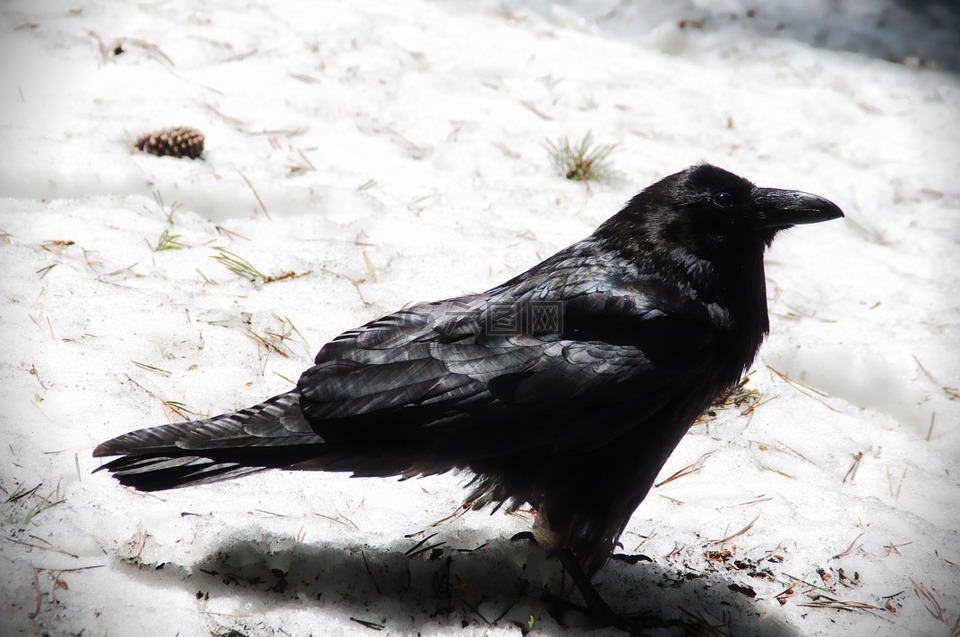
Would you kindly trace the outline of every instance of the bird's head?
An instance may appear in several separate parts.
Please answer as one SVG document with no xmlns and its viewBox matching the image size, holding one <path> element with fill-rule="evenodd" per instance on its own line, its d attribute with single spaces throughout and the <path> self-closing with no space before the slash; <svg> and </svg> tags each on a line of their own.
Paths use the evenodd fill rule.
<svg viewBox="0 0 960 637">
<path fill-rule="evenodd" d="M 660 244 L 682 245 L 698 253 L 733 244 L 740 245 L 745 241 L 769 246 L 777 232 L 796 225 L 814 223 L 842 217 L 843 213 L 837 205 L 822 197 L 801 191 L 758 187 L 749 181 L 725 170 L 708 164 L 699 164 L 665 178 L 642 191 L 618 214 L 600 228 L 613 224 L 608 230 L 631 233 L 633 228 Z"/>
</svg>

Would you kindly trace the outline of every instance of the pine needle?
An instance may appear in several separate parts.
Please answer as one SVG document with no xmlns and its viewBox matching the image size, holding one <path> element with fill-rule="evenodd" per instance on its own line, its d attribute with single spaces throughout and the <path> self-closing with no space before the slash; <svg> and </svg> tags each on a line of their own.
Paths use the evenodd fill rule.
<svg viewBox="0 0 960 637">
<path fill-rule="evenodd" d="M 137 361 L 131 361 L 134 365 L 142 369 L 163 375 L 163 376 L 168 377 L 172 374 L 170 371 Z"/>
<path fill-rule="evenodd" d="M 175 234 L 171 234 L 169 229 L 164 229 L 159 238 L 156 245 L 153 245 L 147 242 L 151 249 L 155 252 L 170 250 L 178 250 L 189 246 L 179 241 L 180 235 Z"/>
<path fill-rule="evenodd" d="M 616 147 L 616 144 L 595 144 L 592 137 L 592 133 L 588 132 L 578 144 L 572 145 L 568 138 L 563 138 L 555 142 L 545 142 L 554 169 L 561 176 L 567 179 L 577 181 L 602 181 L 612 176 L 612 170 L 607 160 Z"/>
<path fill-rule="evenodd" d="M 210 257 L 225 267 L 231 272 L 236 275 L 254 282 L 259 280 L 262 281 L 267 277 L 248 261 L 238 255 L 223 248 L 216 247 L 218 254 L 212 257 Z"/>
</svg>

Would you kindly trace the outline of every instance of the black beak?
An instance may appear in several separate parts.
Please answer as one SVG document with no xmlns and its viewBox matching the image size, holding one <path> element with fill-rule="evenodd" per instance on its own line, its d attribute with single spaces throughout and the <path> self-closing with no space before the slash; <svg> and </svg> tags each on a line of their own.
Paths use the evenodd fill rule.
<svg viewBox="0 0 960 637">
<path fill-rule="evenodd" d="M 795 225 L 815 223 L 844 217 L 843 212 L 836 204 L 820 196 L 800 191 L 765 188 L 754 188 L 753 199 L 757 205 L 758 211 L 755 221 L 757 229 L 779 230 Z"/>
</svg>

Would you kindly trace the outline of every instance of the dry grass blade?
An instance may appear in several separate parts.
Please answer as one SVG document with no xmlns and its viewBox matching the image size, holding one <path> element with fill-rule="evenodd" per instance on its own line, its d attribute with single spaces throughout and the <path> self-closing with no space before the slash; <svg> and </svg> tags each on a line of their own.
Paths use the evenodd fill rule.
<svg viewBox="0 0 960 637">
<path fill-rule="evenodd" d="M 431 539 L 439 533 L 433 533 L 421 539 L 421 540 L 405 553 L 406 557 L 411 557 L 422 552 L 423 551 L 418 550 L 426 543 Z"/>
<path fill-rule="evenodd" d="M 65 248 L 74 245 L 74 241 L 70 240 L 49 240 L 41 243 L 40 245 L 41 249 L 54 254 L 61 255 Z"/>
<path fill-rule="evenodd" d="M 143 40 L 132 38 L 123 40 L 133 46 L 139 48 L 155 58 L 163 61 L 171 66 L 175 66 L 173 60 L 155 44 Z"/>
<path fill-rule="evenodd" d="M 340 514 L 336 517 L 331 516 L 319 513 L 314 514 L 318 516 L 331 521 L 353 529 L 359 531 L 360 527 L 351 520 Z"/>
<path fill-rule="evenodd" d="M 458 519 L 471 509 L 470 504 L 463 504 L 456 511 L 445 517 L 430 524 L 430 527 L 433 528 L 454 520 Z M 419 532 L 423 534 L 423 531 Z"/>
<path fill-rule="evenodd" d="M 892 544 L 884 545 L 883 548 L 887 551 L 886 555 L 893 553 L 899 556 L 901 555 L 899 548 L 911 545 L 913 541 L 900 544 Z"/>
<path fill-rule="evenodd" d="M 195 268 L 195 270 L 204 282 L 204 283 L 214 285 L 218 285 L 216 282 L 206 276 L 199 268 Z"/>
<path fill-rule="evenodd" d="M 33 535 L 29 536 L 35 540 L 42 542 L 48 546 L 45 546 L 26 542 L 12 538 L 5 537 L 1 538 L 6 541 L 41 550 L 53 551 L 67 556 L 79 559 L 78 555 L 67 552 L 52 545 L 47 541 Z"/>
<path fill-rule="evenodd" d="M 821 608 L 827 608 L 839 610 L 854 611 L 863 610 L 861 611 L 876 610 L 881 611 L 885 609 L 873 605 L 857 601 L 839 600 L 824 598 L 798 604 L 798 606 L 804 607 Z"/>
<path fill-rule="evenodd" d="M 220 63 L 228 63 L 237 61 L 241 61 L 245 59 L 258 53 L 260 51 L 256 48 L 238 53 L 227 57 L 220 60 Z"/>
<path fill-rule="evenodd" d="M 13 494 L 10 494 L 5 502 L 8 503 L 14 503 L 22 499 L 33 495 L 43 484 L 39 483 L 31 489 L 27 490 L 21 485 L 15 490 Z"/>
<path fill-rule="evenodd" d="M 264 213 L 268 220 L 272 219 L 263 201 L 254 187 L 251 181 L 242 173 L 238 171 L 238 173 L 244 181 L 251 191 L 255 198 L 259 206 Z"/>
<path fill-rule="evenodd" d="M 295 159 L 288 168 L 289 174 L 296 174 L 298 173 L 317 170 L 315 166 L 303 152 L 300 148 L 296 150 L 303 163 L 298 163 Z"/>
<path fill-rule="evenodd" d="M 857 535 L 847 548 L 842 552 L 831 557 L 831 559 L 838 559 L 842 557 L 846 557 L 855 548 L 857 541 L 866 533 L 862 532 Z"/>
<path fill-rule="evenodd" d="M 293 129 L 273 129 L 248 132 L 247 135 L 252 136 L 290 136 L 288 137 L 303 135 L 307 129 L 302 127 Z"/>
<path fill-rule="evenodd" d="M 137 361 L 132 361 L 133 364 L 138 367 L 145 370 L 160 374 L 166 377 L 171 376 L 172 372 L 155 366 Z"/>
<path fill-rule="evenodd" d="M 262 509 L 257 508 L 253 510 L 270 516 L 279 518 L 283 518 L 288 517 L 284 514 L 274 512 Z"/>
<path fill-rule="evenodd" d="M 746 387 L 754 373 L 752 370 L 744 375 L 736 385 L 732 387 L 722 394 L 722 400 L 721 405 L 727 405 L 740 406 L 748 402 L 752 402 L 758 398 L 761 393 L 757 390 Z"/>
<path fill-rule="evenodd" d="M 753 526 L 760 516 L 758 515 L 750 522 L 744 527 L 738 531 L 722 539 L 708 542 L 708 545 L 715 544 L 719 544 L 721 545 L 749 531 Z"/>
<path fill-rule="evenodd" d="M 117 43 L 112 49 L 108 47 L 96 32 L 88 30 L 87 34 L 96 41 L 97 46 L 100 57 L 99 64 L 101 65 L 110 59 L 114 52 L 118 51 L 120 47 Z"/>
<path fill-rule="evenodd" d="M 30 370 L 28 370 L 28 373 L 36 378 L 37 381 L 44 390 L 49 388 L 43 383 L 37 370 L 35 366 L 31 366 Z"/>
<path fill-rule="evenodd" d="M 498 149 L 506 156 L 512 159 L 520 159 L 521 155 L 508 147 L 505 143 L 501 142 L 493 142 L 493 145 Z"/>
<path fill-rule="evenodd" d="M 447 544 L 444 540 L 435 544 L 428 544 L 413 552 L 407 552 L 407 557 L 412 558 L 419 556 L 428 551 L 431 551 Z"/>
<path fill-rule="evenodd" d="M 273 312 L 272 315 L 280 324 L 286 328 L 289 328 L 290 332 L 286 335 L 289 337 L 290 333 L 295 334 L 309 351 L 310 347 L 309 343 L 298 329 L 288 317 L 279 315 Z"/>
<path fill-rule="evenodd" d="M 90 566 L 62 569 L 55 569 L 36 567 L 33 570 L 33 578 L 36 596 L 36 604 L 34 610 L 26 615 L 32 620 L 37 618 L 40 614 L 42 603 L 42 594 L 38 577 L 39 573 L 50 573 L 53 577 L 53 583 L 50 596 L 52 602 L 56 602 L 55 597 L 55 593 L 58 588 L 65 589 L 67 587 L 61 577 L 65 573 L 72 573 L 104 567 L 101 565 L 92 565 Z"/>
<path fill-rule="evenodd" d="M 754 504 L 758 504 L 764 502 L 772 501 L 774 498 L 761 494 L 755 498 L 739 504 L 739 506 L 749 506 Z"/>
<path fill-rule="evenodd" d="M 264 372 L 269 358 L 273 353 L 288 359 L 293 352 L 286 343 L 295 333 L 308 349 L 308 344 L 301 334 L 288 318 L 272 313 L 273 319 L 278 323 L 278 327 L 274 329 L 266 328 L 261 333 L 255 332 L 248 322 L 246 326 L 246 334 L 258 344 L 258 356 L 261 376 Z"/>
<path fill-rule="evenodd" d="M 863 452 L 859 452 L 853 456 L 853 462 L 850 468 L 849 468 L 842 481 L 842 483 L 846 483 L 848 479 L 852 482 L 855 478 L 857 471 L 862 460 L 864 456 Z"/>
<path fill-rule="evenodd" d="M 263 277 L 263 283 L 270 283 L 303 277 L 311 273 L 310 271 L 302 272 L 298 273 L 293 271 L 287 271 L 277 275 L 271 275 Z"/>
<path fill-rule="evenodd" d="M 377 275 L 376 268 L 371 260 L 365 251 L 361 251 L 362 256 L 368 276 L 368 280 L 371 282 L 377 282 Z"/>
<path fill-rule="evenodd" d="M 128 550 L 126 559 L 130 562 L 136 565 L 138 569 L 142 568 L 143 564 L 142 556 L 147 540 L 150 535 L 139 523 L 135 533 L 127 543 Z"/>
<path fill-rule="evenodd" d="M 792 582 L 791 586 L 795 586 L 799 584 L 802 584 L 808 587 L 812 590 L 821 590 L 827 592 L 831 592 L 830 590 L 819 585 L 814 583 L 809 582 L 805 579 L 794 576 L 787 573 L 782 574 L 787 577 Z"/>
<path fill-rule="evenodd" d="M 365 627 L 376 631 L 380 631 L 384 630 L 386 626 L 383 624 L 367 620 L 360 619 L 355 617 L 350 617 L 350 620 L 359 624 Z"/>
<path fill-rule="evenodd" d="M 188 408 L 184 403 L 171 400 L 162 401 L 163 408 L 169 422 L 176 422 L 178 419 L 182 421 L 190 420 L 190 416 L 197 416 L 197 414 Z"/>
<path fill-rule="evenodd" d="M 174 222 L 173 217 L 176 212 L 182 205 L 180 202 L 174 201 L 168 208 L 164 203 L 162 195 L 158 189 L 153 192 L 153 198 L 165 220 L 168 225 L 173 225 Z M 150 212 L 149 208 L 146 206 L 142 206 L 145 211 Z"/>
<path fill-rule="evenodd" d="M 85 263 L 89 270 L 95 274 L 98 274 L 98 269 L 103 266 L 103 261 L 96 257 L 97 251 L 81 248 L 82 255 Z"/>
<path fill-rule="evenodd" d="M 762 393 L 758 390 L 746 387 L 754 371 L 747 374 L 735 385 L 718 395 L 710 406 L 698 420 L 698 424 L 717 417 L 717 410 L 723 409 L 736 408 L 740 409 L 742 414 L 749 414 L 766 401 L 762 401 Z"/>
<path fill-rule="evenodd" d="M 238 239 L 246 240 L 249 241 L 249 239 L 238 233 L 230 230 L 220 225 L 216 225 L 215 229 L 217 233 L 225 236 L 232 241 Z"/>
<path fill-rule="evenodd" d="M 65 498 L 61 497 L 59 482 L 56 489 L 50 493 L 45 497 L 41 495 L 35 494 L 39 501 L 25 514 L 23 521 L 24 525 L 28 524 L 40 513 L 55 506 L 65 502 Z"/>
<path fill-rule="evenodd" d="M 321 271 L 346 280 L 354 287 L 360 299 L 361 303 L 364 307 L 370 307 L 373 303 L 368 302 L 363 295 L 360 284 L 365 283 L 365 279 L 356 280 L 344 274 L 329 269 L 325 267 L 321 267 Z"/>
<path fill-rule="evenodd" d="M 251 338 L 257 342 L 258 346 L 263 348 L 268 353 L 275 353 L 285 358 L 289 358 L 290 350 L 283 342 L 289 337 L 287 334 L 279 334 L 266 329 L 263 334 L 258 334 L 248 327 L 246 332 Z"/>
<path fill-rule="evenodd" d="M 749 441 L 752 448 L 755 444 L 759 451 L 764 451 L 772 450 L 790 456 L 797 458 L 814 466 L 819 466 L 819 465 L 794 449 L 780 442 L 768 442 L 752 439 Z"/>
<path fill-rule="evenodd" d="M 932 616 L 941 622 L 945 622 L 944 614 L 944 610 L 939 603 L 935 596 L 921 583 L 919 583 L 912 578 L 909 578 L 916 595 L 921 601 Z"/>
<path fill-rule="evenodd" d="M 920 361 L 916 355 L 912 355 L 919 368 L 930 381 L 940 386 L 942 390 L 950 400 L 960 399 L 960 391 L 955 387 L 948 386 L 943 383 L 932 375 Z"/>
<path fill-rule="evenodd" d="M 126 267 L 107 273 L 106 276 L 109 277 L 119 276 L 120 275 L 128 272 L 134 276 L 138 278 L 142 276 L 133 271 L 133 268 L 139 265 L 139 261 Z"/>
<path fill-rule="evenodd" d="M 838 413 L 842 413 L 822 399 L 830 397 L 826 393 L 804 384 L 791 378 L 786 374 L 768 365 L 767 368 L 776 375 L 793 387 L 802 394 L 816 400 L 832 411 Z"/>
<path fill-rule="evenodd" d="M 552 121 L 553 118 L 540 110 L 536 106 L 532 101 L 523 100 L 519 102 L 522 105 L 544 121 Z"/>
<path fill-rule="evenodd" d="M 654 485 L 656 489 L 674 480 L 699 472 L 703 467 L 707 458 L 713 453 L 711 451 L 704 454 L 693 463 L 681 469 L 662 481 Z"/>
<path fill-rule="evenodd" d="M 692 624 L 684 624 L 684 633 L 695 637 L 722 636 L 729 634 L 724 630 L 724 625 L 717 625 L 711 624 L 701 613 L 694 613 L 680 606 L 676 608 L 689 617 Z"/>
</svg>

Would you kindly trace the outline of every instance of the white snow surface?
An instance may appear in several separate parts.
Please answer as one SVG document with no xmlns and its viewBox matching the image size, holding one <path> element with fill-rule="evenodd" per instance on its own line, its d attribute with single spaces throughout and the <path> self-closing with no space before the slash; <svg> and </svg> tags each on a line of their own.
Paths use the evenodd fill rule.
<svg viewBox="0 0 960 637">
<path fill-rule="evenodd" d="M 431 526 L 458 511 L 468 474 L 399 481 L 326 474 L 265 473 L 235 481 L 149 495 L 121 488 L 90 455 L 96 443 L 132 429 L 182 419 L 164 403 L 207 415 L 246 406 L 288 389 L 319 347 L 338 333 L 411 303 L 487 289 L 585 235 L 645 185 L 699 161 L 710 161 L 763 185 L 809 190 L 838 202 L 847 219 L 796 229 L 779 237 L 766 259 L 772 329 L 747 385 L 763 394 L 758 407 L 730 407 L 692 429 L 665 466 L 660 481 L 691 465 L 696 469 L 654 488 L 626 528 L 621 550 L 652 561 L 612 562 L 594 582 L 614 608 L 702 621 L 729 635 L 956 635 L 960 613 L 960 260 L 960 95 L 956 10 L 947 3 L 884 0 L 611 2 L 368 2 L 16 0 L 0 5 L 0 326 L 0 428 L 0 635 L 304 635 L 473 635 L 615 635 L 576 616 L 552 618 L 540 597 L 570 589 L 557 563 L 511 535 L 529 528 L 532 515 L 473 512 Z M 617 145 L 612 181 L 585 186 L 552 173 L 544 142 L 587 134 Z M 203 160 L 160 158 L 131 150 L 137 135 L 176 125 L 196 126 L 207 137 Z M 241 256 L 265 274 L 299 276 L 254 285 L 212 259 L 219 246 Z M 252 335 L 281 331 L 293 325 L 283 356 L 260 347 Z M 153 251 L 165 229 L 186 247 Z"/>
</svg>

